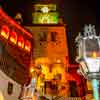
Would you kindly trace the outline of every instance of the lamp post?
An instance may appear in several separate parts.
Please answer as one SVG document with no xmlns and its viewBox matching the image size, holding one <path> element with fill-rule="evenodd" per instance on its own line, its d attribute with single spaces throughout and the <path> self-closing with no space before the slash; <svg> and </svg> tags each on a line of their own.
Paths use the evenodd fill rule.
<svg viewBox="0 0 100 100">
<path fill-rule="evenodd" d="M 94 25 L 92 26 L 90 23 L 89 25 L 85 25 L 83 34 L 78 34 L 80 35 L 76 37 L 76 40 L 78 48 L 77 51 L 78 49 L 78 55 L 76 59 L 76 60 L 80 65 L 80 71 L 84 77 L 91 81 L 93 86 L 94 96 L 95 100 L 99 100 L 99 94 L 98 90 L 99 86 L 100 72 L 100 37 L 96 35 L 96 33 Z"/>
</svg>

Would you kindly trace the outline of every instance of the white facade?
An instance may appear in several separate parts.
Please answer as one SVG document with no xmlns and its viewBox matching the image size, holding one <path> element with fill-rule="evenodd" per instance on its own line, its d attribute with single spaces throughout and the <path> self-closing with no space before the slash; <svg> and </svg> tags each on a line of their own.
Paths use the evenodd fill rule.
<svg viewBox="0 0 100 100">
<path fill-rule="evenodd" d="M 3 96 L 4 100 L 18 100 L 18 98 L 20 94 L 21 89 L 21 85 L 17 83 L 7 76 L 0 70 L 0 94 Z M 8 82 L 11 82 L 13 85 L 13 92 L 10 96 L 8 93 L 8 89 L 7 91 L 8 87 Z M 0 98 L 0 100 L 1 100 L 1 99 Z"/>
</svg>

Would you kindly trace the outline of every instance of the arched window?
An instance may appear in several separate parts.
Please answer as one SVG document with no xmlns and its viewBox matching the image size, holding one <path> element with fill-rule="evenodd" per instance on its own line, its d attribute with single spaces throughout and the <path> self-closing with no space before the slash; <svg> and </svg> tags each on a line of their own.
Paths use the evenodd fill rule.
<svg viewBox="0 0 100 100">
<path fill-rule="evenodd" d="M 29 53 L 31 49 L 31 45 L 30 41 L 26 40 L 25 43 L 25 51 L 26 49 Z"/>
<path fill-rule="evenodd" d="M 6 39 L 8 39 L 9 35 L 9 28 L 5 25 L 3 25 L 1 29 L 1 31 L 0 35 L 4 37 Z"/>
<path fill-rule="evenodd" d="M 24 40 L 22 36 L 18 36 L 18 42 L 17 43 L 20 48 L 24 48 Z"/>
<path fill-rule="evenodd" d="M 14 32 L 11 32 L 10 39 L 11 42 L 15 44 L 17 43 L 17 36 L 16 32 L 12 31 Z"/>
</svg>

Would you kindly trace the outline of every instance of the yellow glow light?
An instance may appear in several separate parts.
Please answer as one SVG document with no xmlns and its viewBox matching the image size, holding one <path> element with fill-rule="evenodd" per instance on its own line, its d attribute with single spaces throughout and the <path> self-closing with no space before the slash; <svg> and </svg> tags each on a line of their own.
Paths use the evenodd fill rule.
<svg viewBox="0 0 100 100">
<path fill-rule="evenodd" d="M 98 57 L 97 56 L 96 52 L 93 52 L 93 56 L 92 54 L 93 58 L 94 58 Z"/>
<path fill-rule="evenodd" d="M 19 40 L 18 42 L 18 46 L 22 48 L 24 47 L 24 43 L 23 45 Z"/>
<path fill-rule="evenodd" d="M 1 36 L 2 36 L 6 39 L 8 39 L 9 35 L 9 32 L 6 33 L 5 31 L 1 31 Z"/>
<path fill-rule="evenodd" d="M 29 51 L 30 53 L 30 48 L 27 46 L 25 46 L 25 50 Z"/>
<path fill-rule="evenodd" d="M 32 73 L 34 70 L 32 66 L 30 69 L 30 73 Z"/>
<path fill-rule="evenodd" d="M 41 9 L 43 13 L 48 13 L 49 12 L 49 8 L 48 7 L 44 7 Z"/>
<path fill-rule="evenodd" d="M 4 98 L 1 91 L 0 92 L 0 100 L 4 100 Z"/>
<path fill-rule="evenodd" d="M 29 41 L 27 41 L 29 40 L 25 41 L 25 48 L 24 46 L 25 50 L 27 50 L 29 53 L 31 49 L 31 45 Z"/>
<path fill-rule="evenodd" d="M 57 63 L 61 63 L 61 60 L 59 59 L 57 59 Z"/>
<path fill-rule="evenodd" d="M 11 36 L 10 41 L 15 44 L 16 44 L 17 40 L 12 37 Z"/>
</svg>

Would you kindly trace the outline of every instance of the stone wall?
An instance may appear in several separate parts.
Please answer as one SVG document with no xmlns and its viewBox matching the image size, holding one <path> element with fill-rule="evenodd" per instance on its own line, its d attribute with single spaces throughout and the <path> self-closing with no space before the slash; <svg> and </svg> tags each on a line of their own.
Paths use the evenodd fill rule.
<svg viewBox="0 0 100 100">
<path fill-rule="evenodd" d="M 20 94 L 21 89 L 21 85 L 17 83 L 7 76 L 0 70 L 0 92 L 1 90 L 3 97 L 4 95 L 4 100 L 18 100 L 18 98 Z M 12 85 L 12 93 L 10 94 L 8 94 L 8 83 L 11 83 Z M 9 87 L 9 89 L 10 89 L 10 88 Z"/>
</svg>

